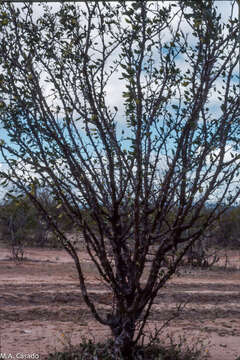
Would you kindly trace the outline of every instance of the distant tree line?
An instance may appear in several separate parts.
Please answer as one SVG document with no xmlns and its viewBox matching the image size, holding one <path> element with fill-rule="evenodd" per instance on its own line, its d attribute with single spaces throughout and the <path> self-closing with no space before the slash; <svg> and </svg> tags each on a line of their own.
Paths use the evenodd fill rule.
<svg viewBox="0 0 240 360">
<path fill-rule="evenodd" d="M 59 242 L 52 230 L 50 228 L 48 220 L 41 216 L 29 199 L 25 196 L 15 196 L 8 194 L 2 201 L 0 205 L 0 237 L 1 241 L 10 245 L 14 248 L 22 248 L 23 246 L 44 247 L 59 247 Z M 71 221 L 69 221 L 59 207 L 57 202 L 46 189 L 38 190 L 37 196 L 40 203 L 48 208 L 50 216 L 54 219 L 54 221 L 59 223 L 63 231 L 72 231 L 71 225 Z"/>
<path fill-rule="evenodd" d="M 48 220 L 40 215 L 30 200 L 25 196 L 15 196 L 8 194 L 2 201 L 0 205 L 0 241 L 15 246 L 20 245 L 38 247 L 59 247 L 60 244 L 56 236 L 49 226 Z M 197 242 L 191 250 L 195 252 L 211 248 L 238 248 L 240 245 L 240 206 L 233 206 L 220 215 L 218 221 L 202 235 L 201 239 Z M 73 225 L 72 221 L 66 215 L 59 205 L 57 200 L 52 197 L 49 191 L 45 189 L 37 190 L 37 197 L 40 203 L 47 207 L 50 215 L 59 225 L 63 231 L 70 233 L 75 233 L 78 231 Z M 211 209 L 206 206 L 203 210 L 197 226 L 201 227 L 201 223 L 208 214 Z M 173 208 L 167 219 L 169 224 L 174 218 L 174 212 L 178 210 Z M 91 209 L 83 211 L 85 218 L 90 218 L 91 214 Z M 92 229 L 96 229 L 96 225 L 92 219 Z"/>
</svg>

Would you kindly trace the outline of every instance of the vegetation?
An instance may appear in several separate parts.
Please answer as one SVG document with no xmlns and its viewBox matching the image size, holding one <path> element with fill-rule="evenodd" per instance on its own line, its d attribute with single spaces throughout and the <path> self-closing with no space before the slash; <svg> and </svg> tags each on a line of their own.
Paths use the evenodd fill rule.
<svg viewBox="0 0 240 360">
<path fill-rule="evenodd" d="M 172 335 L 168 334 L 167 337 L 164 341 L 160 341 L 159 337 L 154 336 L 149 345 L 139 345 L 134 348 L 133 352 L 134 360 L 207 360 L 209 357 L 206 341 L 200 338 L 194 339 L 191 345 L 189 345 L 187 337 L 183 335 L 174 340 Z M 90 340 L 83 339 L 80 345 L 74 347 L 68 340 L 64 351 L 52 353 L 45 359 L 52 360 L 71 360 L 75 359 L 84 360 L 124 360 L 124 357 L 120 354 L 116 356 L 114 349 L 114 342 L 110 340 L 104 343 L 96 343 Z"/>
<path fill-rule="evenodd" d="M 58 247 L 60 246 L 59 242 L 46 219 L 40 214 L 29 199 L 23 195 L 16 197 L 9 194 L 2 202 L 0 206 L 0 235 L 4 242 L 11 246 L 13 259 L 19 260 L 23 259 L 24 251 L 24 246 L 31 246 L 42 247 L 46 246 L 51 247 Z M 72 224 L 57 207 L 57 204 L 46 189 L 37 189 L 35 195 L 40 203 L 48 209 L 48 213 L 56 222 L 60 223 L 59 226 L 62 230 L 66 232 L 70 230 L 72 231 Z"/>
<path fill-rule="evenodd" d="M 226 24 L 222 24 L 213 0 L 170 3 L 166 2 L 88 2 L 80 5 L 63 3 L 55 11 L 44 5 L 42 14 L 37 17 L 33 10 L 34 5 L 28 2 L 21 7 L 6 2 L 0 4 L 0 88 L 2 97 L 0 103 L 0 121 L 9 139 L 0 143 L 1 155 L 9 168 L 0 172 L 3 185 L 23 194 L 30 200 L 53 233 L 75 262 L 83 297 L 96 320 L 112 329 L 115 356 L 121 353 L 124 359 L 132 359 L 157 294 L 174 273 L 190 249 L 212 231 L 217 220 L 229 209 L 236 204 L 240 191 L 237 181 L 240 165 L 239 144 L 239 85 L 234 76 L 239 59 L 238 42 L 239 21 L 232 16 Z M 111 311 L 104 315 L 90 296 L 75 245 L 66 235 L 60 219 L 63 215 L 72 228 L 84 237 L 84 244 L 103 281 L 111 288 L 114 300 Z M 53 208 L 39 198 L 37 189 L 49 189 L 49 199 L 55 202 Z M 152 257 L 146 283 L 141 280 L 150 252 Z M 115 96 L 116 83 L 120 99 Z"/>
<path fill-rule="evenodd" d="M 29 199 L 23 196 L 16 198 L 14 196 L 3 199 L 0 207 L 0 239 L 11 247 L 13 257 L 17 260 L 23 258 L 24 246 L 59 248 L 61 245 L 58 240 L 47 221 L 40 217 L 36 209 Z M 219 259 L 219 251 L 225 249 L 239 249 L 240 230 L 239 226 L 240 220 L 240 207 L 234 206 L 225 211 L 211 229 L 208 229 L 199 240 L 190 247 L 182 264 L 197 267 L 208 268 L 215 264 Z M 39 190 L 37 197 L 40 202 L 48 201 L 48 211 L 60 224 L 62 231 L 69 234 L 75 232 L 74 223 L 69 220 L 61 209 L 57 209 L 57 204 L 52 200 L 47 190 Z M 91 221 L 91 211 L 85 210 L 85 217 Z M 80 248 L 84 245 L 82 236 L 77 244 Z M 91 228 L 96 230 L 96 224 L 92 219 Z M 206 208 L 204 212 L 210 211 Z M 174 218 L 174 214 L 169 216 Z"/>
</svg>

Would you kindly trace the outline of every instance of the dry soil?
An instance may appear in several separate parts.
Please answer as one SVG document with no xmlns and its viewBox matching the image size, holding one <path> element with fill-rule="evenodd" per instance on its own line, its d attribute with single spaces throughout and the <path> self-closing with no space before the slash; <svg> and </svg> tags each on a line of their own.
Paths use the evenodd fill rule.
<svg viewBox="0 0 240 360">
<path fill-rule="evenodd" d="M 51 352 L 62 349 L 69 341 L 74 345 L 79 343 L 82 337 L 92 337 L 96 340 L 103 340 L 110 335 L 108 328 L 100 325 L 95 321 L 84 303 L 81 295 L 76 271 L 71 258 L 64 251 L 47 249 L 25 249 L 25 261 L 17 264 L 10 259 L 10 253 L 8 248 L 0 248 L 0 328 L 1 352 L 8 359 L 23 359 L 27 358 L 38 359 Z M 174 277 L 160 293 L 155 302 L 147 330 L 159 327 L 172 316 L 178 305 L 186 303 L 185 310 L 163 331 L 170 333 L 177 339 L 179 335 L 185 335 L 190 343 L 200 338 L 204 339 L 204 351 L 209 352 L 212 360 L 235 360 L 240 354 L 240 252 L 235 251 L 228 254 L 230 260 L 229 269 L 225 270 L 220 267 L 213 270 L 198 270 L 182 269 L 179 275 Z M 112 300 L 110 292 L 99 280 L 86 253 L 82 252 L 80 257 L 87 274 L 88 287 L 99 308 L 103 313 L 111 308 Z"/>
</svg>

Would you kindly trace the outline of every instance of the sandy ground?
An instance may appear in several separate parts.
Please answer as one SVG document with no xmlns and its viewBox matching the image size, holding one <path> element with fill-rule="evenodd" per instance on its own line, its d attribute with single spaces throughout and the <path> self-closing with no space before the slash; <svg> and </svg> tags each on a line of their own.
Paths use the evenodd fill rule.
<svg viewBox="0 0 240 360">
<path fill-rule="evenodd" d="M 26 260 L 18 265 L 9 259 L 10 254 L 8 248 L 0 248 L 0 352 L 8 355 L 7 359 L 38 359 L 51 352 L 62 349 L 68 342 L 74 345 L 79 343 L 82 337 L 91 337 L 96 340 L 103 340 L 110 335 L 108 328 L 100 325 L 94 320 L 84 303 L 79 288 L 77 274 L 72 261 L 68 254 L 61 250 L 39 249 L 25 249 Z M 212 360 L 235 360 L 240 354 L 240 251 L 228 255 L 235 269 L 225 271 L 221 269 L 191 271 L 182 269 L 180 276 L 175 276 L 159 294 L 155 302 L 152 314 L 149 321 L 148 328 L 160 327 L 167 319 L 171 317 L 178 304 L 187 302 L 186 307 L 178 318 L 174 319 L 165 332 L 171 332 L 173 336 L 184 335 L 190 342 L 192 338 L 204 338 L 205 352 L 209 352 Z M 81 253 L 81 257 L 83 265 L 87 273 L 87 282 L 91 293 L 97 303 L 99 309 L 103 312 L 111 307 L 112 301 L 110 293 L 96 278 L 87 254 Z"/>
</svg>

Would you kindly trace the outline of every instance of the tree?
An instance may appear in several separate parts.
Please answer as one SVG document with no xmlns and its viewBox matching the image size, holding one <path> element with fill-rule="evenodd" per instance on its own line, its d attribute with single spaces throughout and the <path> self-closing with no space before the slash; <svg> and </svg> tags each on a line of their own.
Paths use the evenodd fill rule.
<svg viewBox="0 0 240 360">
<path fill-rule="evenodd" d="M 1 121 L 10 141 L 1 141 L 1 152 L 9 170 L 1 172 L 3 185 L 13 184 L 16 188 L 26 193 L 54 230 L 66 251 L 71 255 L 75 263 L 84 300 L 97 321 L 111 328 L 115 341 L 116 354 L 121 351 L 126 359 L 132 358 L 132 350 L 141 335 L 155 298 L 163 286 L 174 273 L 185 253 L 227 207 L 236 202 L 239 195 L 239 186 L 235 184 L 240 165 L 239 160 L 239 87 L 235 74 L 239 57 L 237 36 L 239 25 L 232 15 L 227 24 L 222 24 L 213 1 L 181 2 L 87 2 L 79 5 L 63 4 L 56 10 L 51 10 L 45 4 L 42 16 L 36 17 L 31 3 L 25 3 L 21 9 L 9 3 L 1 4 L 0 66 L 1 110 Z M 82 267 L 74 246 L 35 195 L 34 186 L 46 186 L 66 216 L 72 220 L 76 229 L 83 234 L 86 248 L 102 279 L 111 287 L 115 302 L 111 312 L 103 315 L 89 295 Z M 150 250 L 153 255 L 147 274 L 147 280 L 143 282 L 143 275 Z M 207 215 L 203 215 L 204 207 L 209 201 L 214 203 Z"/>
<path fill-rule="evenodd" d="M 47 244 L 49 245 L 49 240 L 55 238 L 54 234 L 51 234 L 51 230 L 47 221 L 43 216 L 39 216 L 38 212 L 29 199 L 25 194 L 20 194 L 16 197 L 10 193 L 1 201 L 0 208 L 0 232 L 3 237 L 11 247 L 13 258 L 17 260 L 23 259 L 24 251 L 24 246 L 43 246 Z M 54 219 L 55 222 L 61 222 L 57 225 L 62 229 L 65 229 L 70 223 L 65 221 L 64 215 L 57 209 L 57 205 L 53 200 L 47 189 L 35 189 L 35 196 L 38 202 L 44 206 L 50 217 Z M 55 244 L 51 241 L 53 246 Z"/>
<path fill-rule="evenodd" d="M 218 238 L 218 243 L 223 247 L 227 248 L 232 247 L 239 248 L 240 236 L 240 210 L 239 205 L 238 207 L 234 207 L 230 208 L 222 215 L 217 224 L 217 226 L 214 235 L 217 240 Z"/>
<path fill-rule="evenodd" d="M 24 249 L 28 235 L 29 229 L 35 227 L 34 219 L 35 220 L 33 208 L 29 202 L 24 200 L 20 201 L 15 199 L 5 199 L 4 203 L 0 207 L 1 210 L 0 215 L 1 229 L 1 233 L 4 234 L 4 239 L 9 243 L 11 248 L 12 258 L 17 261 L 23 260 L 24 254 Z"/>
</svg>

